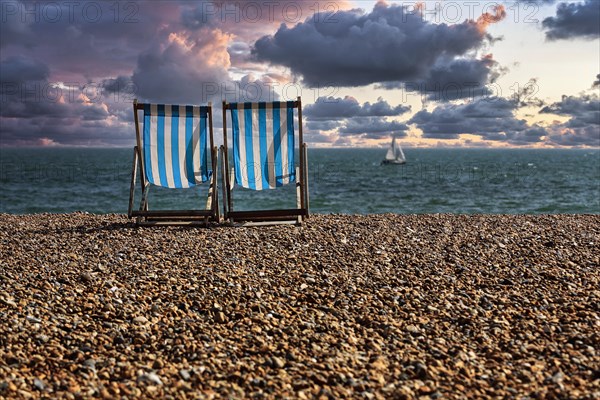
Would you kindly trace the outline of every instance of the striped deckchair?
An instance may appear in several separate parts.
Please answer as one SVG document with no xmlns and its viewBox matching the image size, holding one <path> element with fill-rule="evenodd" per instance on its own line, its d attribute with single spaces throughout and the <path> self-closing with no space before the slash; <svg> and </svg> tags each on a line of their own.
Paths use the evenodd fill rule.
<svg viewBox="0 0 600 400">
<path fill-rule="evenodd" d="M 128 214 L 129 218 L 137 217 L 137 224 L 191 224 L 200 222 L 204 223 L 219 219 L 216 180 L 217 158 L 217 148 L 213 145 L 212 106 L 201 106 L 152 104 L 139 103 L 134 99 L 134 115 L 137 143 L 134 149 L 134 155 Z M 149 190 L 152 185 L 168 188 L 183 189 L 194 187 L 205 182 L 209 182 L 207 205 L 203 209 L 187 210 L 149 210 L 148 203 Z M 142 194 L 139 210 L 133 210 L 135 187 L 138 164 L 140 169 Z M 138 112 L 143 112 L 142 122 L 144 127 L 140 129 Z M 209 169 L 209 157 L 211 166 L 215 173 Z"/>
<path fill-rule="evenodd" d="M 224 144 L 221 148 L 223 155 L 223 189 L 225 218 L 233 223 L 254 224 L 287 223 L 301 223 L 303 217 L 308 217 L 307 149 L 303 142 L 301 100 L 299 96 L 296 101 L 279 102 L 229 103 L 223 102 L 223 138 Z M 295 208 L 246 211 L 234 211 L 232 191 L 235 185 L 252 190 L 274 189 L 295 182 L 297 199 Z M 227 109 L 230 113 L 233 162 L 233 167 L 228 171 L 230 167 L 227 143 Z M 299 167 L 295 162 L 295 151 L 296 137 L 300 152 Z M 294 109 L 297 109 L 298 123 L 298 135 L 295 134 Z"/>
</svg>

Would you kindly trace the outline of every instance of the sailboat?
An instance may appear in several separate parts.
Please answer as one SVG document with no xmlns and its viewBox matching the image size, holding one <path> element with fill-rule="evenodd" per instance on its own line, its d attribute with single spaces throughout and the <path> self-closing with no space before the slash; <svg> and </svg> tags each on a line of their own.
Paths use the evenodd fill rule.
<svg viewBox="0 0 600 400">
<path fill-rule="evenodd" d="M 385 159 L 381 163 L 382 165 L 387 164 L 393 164 L 398 165 L 407 163 L 403 151 L 401 147 L 398 143 L 395 136 L 394 136 L 389 149 L 388 150 Z"/>
</svg>

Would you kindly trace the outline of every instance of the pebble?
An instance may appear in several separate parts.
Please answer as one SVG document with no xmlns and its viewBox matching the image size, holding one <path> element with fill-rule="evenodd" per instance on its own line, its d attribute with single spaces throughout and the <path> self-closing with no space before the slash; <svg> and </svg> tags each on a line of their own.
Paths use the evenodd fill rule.
<svg viewBox="0 0 600 400">
<path fill-rule="evenodd" d="M 285 365 L 285 361 L 281 358 L 277 357 L 273 357 L 272 360 L 272 365 L 276 368 L 283 368 Z"/>
<path fill-rule="evenodd" d="M 80 281 L 84 283 L 89 283 L 93 282 L 94 279 L 91 273 L 87 271 L 83 271 L 79 276 Z"/>
<path fill-rule="evenodd" d="M 162 386 L 163 384 L 162 380 L 161 379 L 156 373 L 150 372 L 148 373 L 144 373 L 139 376 L 137 380 L 138 382 L 142 382 L 149 383 L 155 385 Z"/>
<path fill-rule="evenodd" d="M 220 311 L 216 313 L 214 319 L 215 317 L 215 322 L 223 324 L 222 323 L 227 323 L 227 318 L 223 312 Z"/>
<path fill-rule="evenodd" d="M 561 371 L 558 372 L 552 376 L 552 382 L 557 384 L 561 383 L 564 379 L 564 375 Z"/>
<path fill-rule="evenodd" d="M 146 317 L 142 316 L 138 316 L 134 318 L 133 317 L 133 322 L 137 324 L 145 324 L 149 321 L 148 320 Z"/>
<path fill-rule="evenodd" d="M 600 215 L 487 216 L 483 215 L 313 215 L 299 227 L 286 226 L 251 228 L 213 227 L 187 230 L 175 227 L 136 228 L 123 215 L 72 214 L 0 215 L 0 398 L 375 398 L 555 398 L 583 397 L 600 391 L 597 333 L 600 323 L 596 314 L 600 284 Z"/>
<path fill-rule="evenodd" d="M 45 383 L 40 379 L 36 378 L 34 380 L 34 386 L 37 390 L 42 391 L 44 391 L 46 387 Z"/>
<path fill-rule="evenodd" d="M 191 376 L 191 375 L 189 371 L 190 370 L 182 369 L 179 372 L 179 374 L 183 380 L 187 381 L 190 380 Z"/>
</svg>

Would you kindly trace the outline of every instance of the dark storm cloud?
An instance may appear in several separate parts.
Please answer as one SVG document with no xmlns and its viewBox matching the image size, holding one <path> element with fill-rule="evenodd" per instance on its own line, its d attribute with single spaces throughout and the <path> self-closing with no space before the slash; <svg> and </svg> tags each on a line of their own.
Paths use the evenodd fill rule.
<svg viewBox="0 0 600 400">
<path fill-rule="evenodd" d="M 596 82 L 595 80 L 592 86 L 592 87 L 596 88 L 594 87 L 599 87 L 600 85 L 600 75 L 599 73 L 596 77 Z"/>
<path fill-rule="evenodd" d="M 525 120 L 515 119 L 514 114 L 516 107 L 515 101 L 497 97 L 480 99 L 466 104 L 456 105 L 440 105 L 432 111 L 421 110 L 412 117 L 409 123 L 414 124 L 423 131 L 423 137 L 427 138 L 448 139 L 457 139 L 460 134 L 474 134 L 488 140 L 507 140 L 529 128 Z"/>
<path fill-rule="evenodd" d="M 236 89 L 232 91 L 223 92 L 225 101 L 234 102 L 247 102 L 270 101 L 276 101 L 280 100 L 280 95 L 276 92 L 277 82 L 272 79 L 268 76 L 264 76 L 259 79 L 257 79 L 251 74 L 243 76 L 240 80 L 228 83 L 228 86 Z"/>
<path fill-rule="evenodd" d="M 127 130 L 127 124 L 119 123 L 114 115 L 117 111 L 102 104 L 78 102 L 72 103 L 62 103 L 43 98 L 23 100 L 20 95 L 14 96 L 9 96 L 7 102 L 3 101 L 0 113 L 1 121 L 1 145 L 38 145 L 37 139 L 45 138 L 56 144 L 67 145 L 103 145 L 132 142 L 133 133 Z M 129 121 L 132 115 L 130 110 L 129 115 Z"/>
<path fill-rule="evenodd" d="M 549 135 L 547 142 L 550 144 L 554 144 L 560 146 L 589 146 L 600 147 L 600 131 L 598 127 L 593 125 L 577 128 L 565 128 L 562 124 L 553 128 L 554 132 Z"/>
<path fill-rule="evenodd" d="M 515 145 L 529 145 L 541 142 L 548 133 L 546 129 L 542 127 L 538 126 L 533 127 L 529 128 L 522 131 L 513 132 L 509 135 L 508 140 L 509 143 Z"/>
<path fill-rule="evenodd" d="M 389 136 L 392 134 L 396 134 L 396 136 L 401 137 L 406 136 L 406 132 L 409 128 L 405 124 L 395 121 L 388 121 L 384 119 L 376 117 L 369 117 L 365 118 L 358 118 L 348 119 L 345 123 L 343 127 L 339 129 L 339 134 L 343 136 L 358 136 L 369 139 L 381 139 Z"/>
<path fill-rule="evenodd" d="M 401 105 L 393 107 L 380 97 L 376 103 L 367 102 L 362 105 L 354 98 L 350 96 L 342 98 L 331 97 L 319 97 L 315 103 L 305 107 L 304 114 L 308 119 L 332 119 L 336 120 L 355 117 L 360 117 L 375 116 L 379 117 L 388 116 L 397 116 L 410 111 L 410 107 Z"/>
<path fill-rule="evenodd" d="M 566 146 L 600 146 L 600 98 L 595 94 L 591 95 L 585 94 L 578 96 L 563 96 L 560 102 L 556 102 L 543 108 L 539 113 L 546 114 L 554 114 L 571 117 L 564 123 L 555 123 L 552 127 L 552 132 L 549 136 L 549 142 L 557 145 Z"/>
<path fill-rule="evenodd" d="M 46 145 L 51 144 L 74 145 L 108 145 L 127 141 L 122 135 L 125 131 L 125 124 L 120 123 L 114 115 L 119 112 L 121 104 L 108 105 L 104 103 L 101 87 L 79 86 L 67 86 L 49 81 L 50 71 L 44 63 L 24 56 L 10 57 L 0 62 L 0 145 Z"/>
<path fill-rule="evenodd" d="M 473 134 L 490 141 L 501 141 L 514 145 L 529 145 L 542 142 L 562 146 L 600 146 L 600 101 L 597 95 L 583 95 L 579 96 L 564 96 L 562 100 L 540 109 L 540 114 L 554 114 L 571 117 L 564 123 L 556 122 L 547 127 L 543 127 L 536 124 L 530 125 L 524 120 L 516 118 L 515 113 L 522 104 L 515 99 L 497 98 L 487 98 L 460 105 L 445 104 L 437 107 L 433 111 L 423 110 L 416 113 L 408 123 L 413 124 L 423 131 L 423 137 L 441 139 L 458 139 L 461 134 Z"/>
<path fill-rule="evenodd" d="M 3 93 L 0 110 L 1 126 L 0 145 L 44 145 L 49 144 L 72 145 L 101 145 L 128 144 L 132 142 L 133 134 L 129 129 L 132 115 L 130 103 L 108 106 L 100 101 L 92 102 L 84 99 L 81 88 L 58 88 L 54 88 L 47 82 L 30 82 L 23 84 L 28 87 L 27 91 L 12 91 Z M 128 123 L 122 123 L 116 115 L 121 113 L 128 114 Z M 127 113 L 122 107 L 126 105 Z"/>
<path fill-rule="evenodd" d="M 324 143 L 329 144 L 334 142 L 335 141 L 335 137 L 321 133 L 317 131 L 309 131 L 304 135 L 304 139 L 306 143 Z"/>
<path fill-rule="evenodd" d="M 293 73 L 302 75 L 305 83 L 310 86 L 336 85 L 343 86 L 359 86 L 375 83 L 402 81 L 417 81 L 433 77 L 433 67 L 446 72 L 444 80 L 456 82 L 461 78 L 452 76 L 452 72 L 459 72 L 450 67 L 456 58 L 466 56 L 470 52 L 480 48 L 489 37 L 484 30 L 488 24 L 502 19 L 505 14 L 499 6 L 495 16 L 486 15 L 477 21 L 468 20 L 458 24 L 433 24 L 426 21 L 417 13 L 409 12 L 407 8 L 395 5 L 389 6 L 382 2 L 376 5 L 371 13 L 362 15 L 355 11 L 340 11 L 332 15 L 323 15 L 319 18 L 310 18 L 292 28 L 282 25 L 274 35 L 261 37 L 256 43 L 253 51 L 258 60 L 289 67 Z M 480 82 L 486 82 L 487 65 L 483 65 L 482 73 L 476 79 Z M 469 76 L 469 83 L 474 79 Z"/>
<path fill-rule="evenodd" d="M 220 86 L 229 80 L 226 68 L 229 63 L 229 56 L 227 52 L 227 38 L 217 31 L 200 30 L 196 32 L 194 36 L 170 37 L 167 43 L 156 43 L 149 49 L 139 55 L 136 68 L 131 79 L 136 88 L 139 97 L 147 101 L 181 104 L 195 104 L 208 101 L 205 91 L 216 86 L 217 92 Z"/>
<path fill-rule="evenodd" d="M 102 81 L 102 86 L 105 92 L 110 94 L 113 93 L 119 93 L 123 91 L 128 88 L 131 88 L 133 85 L 131 78 L 126 76 L 120 76 L 116 78 L 106 79 Z"/>
<path fill-rule="evenodd" d="M 563 96 L 561 101 L 552 104 L 541 109 L 540 113 L 563 115 L 571 117 L 566 126 L 572 128 L 583 127 L 590 125 L 595 125 L 600 132 L 600 98 L 596 95 L 582 95 L 580 96 Z"/>
<path fill-rule="evenodd" d="M 425 94 L 427 100 L 440 101 L 448 101 L 466 98 L 472 98 L 490 95 L 491 91 L 485 86 L 489 83 L 493 83 L 501 73 L 498 63 L 490 57 L 480 59 L 465 59 L 451 60 L 441 59 L 431 67 L 424 78 L 413 81 L 406 81 L 384 82 L 381 87 L 387 89 L 394 89 L 403 88 L 411 92 L 415 91 Z"/>
<path fill-rule="evenodd" d="M 36 1 L 19 1 L 1 2 L 0 45 L 3 55 L 27 54 L 35 56 L 54 68 L 62 75 L 77 73 L 87 77 L 108 76 L 128 72 L 135 63 L 137 55 L 151 43 L 159 40 L 161 30 L 170 23 L 178 24 L 180 16 L 177 8 L 166 2 L 103 2 L 82 0 L 75 2 Z"/>
<path fill-rule="evenodd" d="M 18 84 L 29 81 L 39 81 L 48 79 L 50 72 L 49 67 L 45 64 L 43 62 L 22 56 L 14 56 L 0 61 L 0 80 L 4 86 L 11 84 Z"/>
<path fill-rule="evenodd" d="M 542 24 L 546 31 L 546 38 L 550 40 L 568 39 L 577 38 L 598 39 L 600 32 L 600 1 L 596 0 L 585 0 L 584 2 L 576 3 L 560 3 L 557 8 L 556 12 L 556 16 L 547 18 L 543 20 Z"/>
<path fill-rule="evenodd" d="M 124 146 L 133 144 L 134 133 L 129 126 L 122 125 L 114 126 L 108 126 L 99 121 L 95 123 L 82 123 L 78 120 L 66 125 L 64 120 L 38 117 L 30 119 L 7 119 L 2 121 L 2 134 L 0 138 L 0 146 L 32 146 L 52 144 L 71 146 Z"/>
<path fill-rule="evenodd" d="M 330 131 L 339 128 L 341 125 L 341 121 L 337 120 L 313 120 L 307 119 L 306 124 L 307 131 Z"/>
<path fill-rule="evenodd" d="M 343 138 L 380 139 L 395 133 L 399 136 L 405 136 L 408 128 L 405 124 L 385 118 L 398 116 L 410 111 L 410 107 L 401 105 L 392 106 L 380 97 L 375 103 L 366 102 L 361 105 L 355 98 L 348 96 L 341 98 L 336 98 L 331 97 L 321 97 L 313 104 L 305 106 L 303 114 L 306 118 L 306 130 L 313 133 L 317 136 L 309 136 L 307 140 L 311 142 L 330 142 L 333 137 L 322 132 L 335 131 L 337 139 Z"/>
<path fill-rule="evenodd" d="M 251 61 L 251 50 L 250 46 L 246 43 L 242 42 L 232 42 L 228 47 L 228 52 L 231 59 L 232 65 L 243 65 Z"/>
</svg>

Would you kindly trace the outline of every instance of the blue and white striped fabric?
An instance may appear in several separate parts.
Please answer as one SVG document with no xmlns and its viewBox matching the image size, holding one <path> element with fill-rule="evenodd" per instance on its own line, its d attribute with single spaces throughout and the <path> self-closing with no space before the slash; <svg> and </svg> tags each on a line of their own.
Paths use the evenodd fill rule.
<svg viewBox="0 0 600 400">
<path fill-rule="evenodd" d="M 208 107 L 150 104 L 145 104 L 144 111 L 143 142 L 145 174 L 148 181 L 154 185 L 171 188 L 188 188 L 208 180 L 207 147 L 207 129 Z"/>
<path fill-rule="evenodd" d="M 232 122 L 234 162 L 235 168 L 235 183 L 243 187 L 255 190 L 270 189 L 282 186 L 295 181 L 294 140 L 294 102 L 230 103 Z"/>
</svg>

